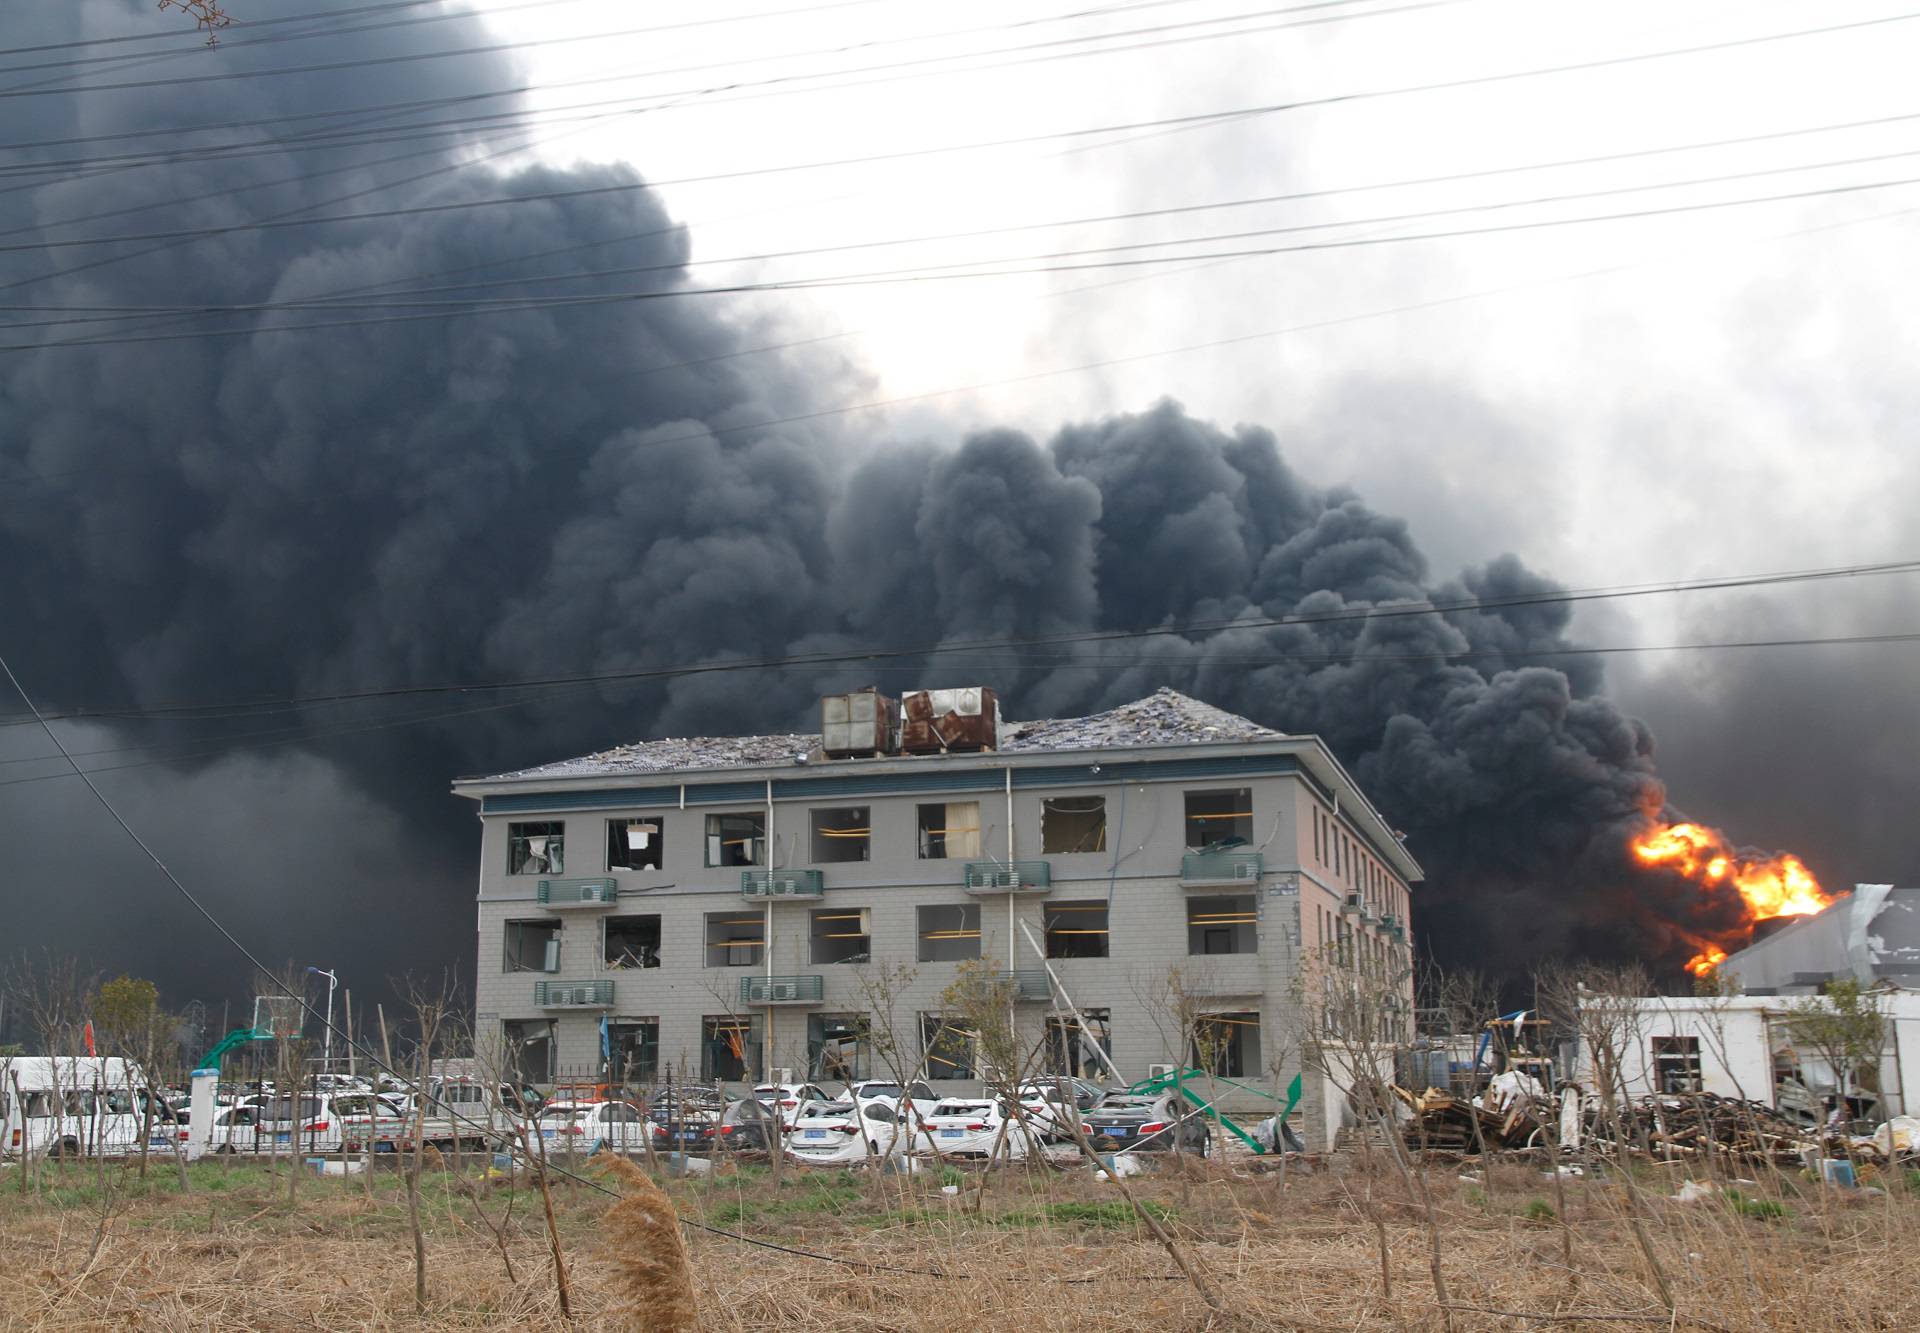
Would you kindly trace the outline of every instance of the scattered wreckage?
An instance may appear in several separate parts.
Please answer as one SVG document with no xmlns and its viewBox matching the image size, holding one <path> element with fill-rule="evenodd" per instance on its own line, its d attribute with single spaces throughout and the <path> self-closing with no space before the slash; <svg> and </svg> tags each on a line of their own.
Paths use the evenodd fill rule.
<svg viewBox="0 0 1920 1333">
<path fill-rule="evenodd" d="M 1804 1163 L 1842 1151 L 1857 1159 L 1885 1164 L 1920 1158 L 1920 1120 L 1899 1116 L 1870 1135 L 1823 1134 L 1763 1103 L 1704 1092 L 1651 1094 L 1625 1100 L 1609 1099 L 1568 1083 L 1555 1096 L 1525 1074 L 1510 1072 L 1494 1079 L 1482 1094 L 1468 1099 L 1434 1087 L 1416 1094 L 1394 1083 L 1390 1090 L 1408 1112 L 1402 1134 L 1410 1149 L 1468 1153 L 1537 1150 L 1628 1152 L 1669 1160 L 1722 1156 L 1787 1165 Z"/>
</svg>

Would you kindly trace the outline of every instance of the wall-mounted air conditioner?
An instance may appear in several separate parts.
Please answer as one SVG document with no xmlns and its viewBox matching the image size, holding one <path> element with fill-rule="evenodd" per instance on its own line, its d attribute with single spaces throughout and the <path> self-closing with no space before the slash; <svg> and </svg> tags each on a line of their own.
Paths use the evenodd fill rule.
<svg viewBox="0 0 1920 1333">
<path fill-rule="evenodd" d="M 1169 1076 L 1175 1072 L 1175 1066 L 1168 1064 L 1155 1064 L 1148 1067 L 1148 1079 L 1154 1079 Z"/>
</svg>

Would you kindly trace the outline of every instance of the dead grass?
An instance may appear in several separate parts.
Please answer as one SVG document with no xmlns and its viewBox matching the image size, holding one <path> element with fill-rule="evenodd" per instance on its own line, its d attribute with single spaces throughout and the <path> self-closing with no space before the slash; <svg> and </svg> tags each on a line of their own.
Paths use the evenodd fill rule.
<svg viewBox="0 0 1920 1333">
<path fill-rule="evenodd" d="M 415 1315 L 403 1191 L 396 1178 L 305 1183 L 293 1208 L 263 1168 L 199 1166 L 191 1196 L 155 1180 L 117 1215 L 91 1267 L 85 1262 L 99 1214 L 81 1187 L 21 1198 L 12 1171 L 0 1175 L 0 1329 L 666 1328 L 665 1320 L 636 1314 L 620 1259 L 631 1250 L 602 1195 L 564 1184 L 554 1198 L 573 1280 L 574 1323 L 559 1319 L 538 1211 L 521 1202 L 508 1243 L 520 1281 L 510 1282 L 490 1234 L 444 1175 L 421 1182 L 429 1259 L 429 1310 Z M 701 1329 L 916 1333 L 1077 1333 L 1115 1329 L 1198 1330 L 1210 1326 L 1206 1308 L 1151 1237 L 1115 1208 L 1112 1189 L 1083 1170 L 994 1176 L 978 1219 L 933 1176 L 891 1177 L 787 1172 L 778 1187 L 763 1170 L 726 1168 L 706 1178 L 664 1182 L 682 1217 L 857 1261 L 832 1265 L 695 1231 L 686 1238 Z M 1646 1261 L 1625 1226 L 1628 1193 L 1618 1179 L 1569 1180 L 1565 1199 L 1574 1263 L 1565 1265 L 1552 1185 L 1533 1167 L 1506 1166 L 1464 1181 L 1457 1166 L 1430 1168 L 1456 1330 L 1671 1328 L 1858 1332 L 1920 1328 L 1920 1278 L 1910 1256 L 1920 1228 L 1920 1187 L 1895 1178 L 1881 1195 L 1823 1190 L 1791 1174 L 1768 1174 L 1700 1204 L 1672 1203 L 1679 1172 L 1651 1167 L 1639 1173 L 1657 1257 L 1676 1296 L 1677 1314 L 1660 1309 Z M 1252 1175 L 1215 1167 L 1194 1178 L 1140 1177 L 1132 1182 L 1224 1290 L 1239 1327 L 1380 1330 L 1443 1328 L 1430 1285 L 1420 1210 L 1394 1177 L 1375 1173 L 1372 1192 L 1391 1240 L 1392 1299 L 1384 1297 L 1372 1225 L 1360 1210 L 1359 1162 L 1311 1175 Z M 510 1185 L 491 1180 L 474 1188 L 493 1214 Z"/>
</svg>

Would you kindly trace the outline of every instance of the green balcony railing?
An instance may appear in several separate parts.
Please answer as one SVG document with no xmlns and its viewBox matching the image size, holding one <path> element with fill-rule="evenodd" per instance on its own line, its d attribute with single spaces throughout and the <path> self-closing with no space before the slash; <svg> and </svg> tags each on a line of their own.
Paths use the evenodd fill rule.
<svg viewBox="0 0 1920 1333">
<path fill-rule="evenodd" d="M 562 1008 L 610 1008 L 614 1002 L 614 982 L 610 980 L 565 982 L 541 981 L 534 982 L 534 1000 L 538 1007 L 551 1009 Z"/>
<path fill-rule="evenodd" d="M 753 1005 L 817 1003 L 823 999 L 823 977 L 818 974 L 801 976 L 754 976 L 741 978 L 739 993 L 741 1003 Z"/>
<path fill-rule="evenodd" d="M 1052 991 L 1047 972 L 1043 970 L 996 971 L 993 978 L 996 982 L 1013 987 L 1018 1001 L 1045 1001 L 1051 998 Z"/>
<path fill-rule="evenodd" d="M 1183 855 L 1181 876 L 1182 882 L 1188 884 L 1251 883 L 1259 881 L 1264 871 L 1264 856 L 1258 851 L 1235 850 L 1231 851 L 1202 851 Z"/>
<path fill-rule="evenodd" d="M 543 879 L 538 882 L 537 891 L 538 901 L 550 907 L 601 906 L 614 904 L 617 896 L 617 884 L 613 878 L 591 878 Z"/>
<path fill-rule="evenodd" d="M 1007 863 L 988 861 L 972 861 L 965 864 L 965 888 L 973 892 L 1041 892 L 1051 887 L 1050 864 L 1043 860 L 1023 860 Z"/>
<path fill-rule="evenodd" d="M 783 870 L 754 869 L 742 871 L 741 890 L 743 897 L 754 899 L 780 898 L 793 899 L 817 899 L 824 895 L 823 872 L 817 869 Z"/>
</svg>

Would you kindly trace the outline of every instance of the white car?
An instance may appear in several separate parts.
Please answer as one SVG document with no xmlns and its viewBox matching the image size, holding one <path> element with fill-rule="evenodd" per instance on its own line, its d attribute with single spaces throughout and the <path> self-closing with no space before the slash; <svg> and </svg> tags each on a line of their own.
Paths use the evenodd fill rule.
<svg viewBox="0 0 1920 1333">
<path fill-rule="evenodd" d="M 897 1129 L 895 1108 L 878 1098 L 859 1105 L 852 1101 L 819 1104 L 796 1120 L 788 1132 L 785 1144 L 788 1155 L 795 1160 L 815 1165 L 854 1166 L 875 1158 L 893 1156 L 906 1146 Z"/>
<path fill-rule="evenodd" d="M 220 1155 L 251 1154 L 262 1150 L 256 1108 L 249 1105 L 219 1108 L 214 1112 L 211 1134 L 205 1151 Z"/>
<path fill-rule="evenodd" d="M 664 1147 L 666 1132 L 663 1127 L 651 1121 L 640 1107 L 624 1101 L 556 1102 L 542 1109 L 536 1123 L 547 1153 L 591 1153 L 603 1147 L 619 1152 L 639 1152 L 651 1145 Z"/>
<path fill-rule="evenodd" d="M 939 1103 L 940 1099 L 926 1082 L 912 1080 L 906 1087 L 904 1099 L 901 1085 L 894 1080 L 869 1079 L 849 1084 L 843 1099 L 862 1105 L 875 1102 L 887 1105 L 898 1111 L 904 1110 L 908 1124 L 916 1124 L 924 1120 Z"/>
<path fill-rule="evenodd" d="M 831 1103 L 834 1099 L 813 1083 L 778 1083 L 758 1085 L 752 1089 L 752 1097 L 770 1109 L 778 1111 L 784 1128 L 791 1131 L 795 1121 L 812 1107 Z"/>
<path fill-rule="evenodd" d="M 1006 1117 L 999 1103 L 990 1099 L 949 1099 L 938 1103 L 921 1120 L 916 1141 L 925 1149 L 946 1157 L 987 1158 L 993 1153 L 1001 1135 L 1001 1126 Z M 1003 1159 L 1025 1156 L 1025 1136 L 1014 1126 L 1008 1126 L 1005 1143 L 1000 1147 Z"/>
<path fill-rule="evenodd" d="M 264 1151 L 271 1147 L 314 1153 L 332 1153 L 340 1148 L 342 1139 L 340 1123 L 332 1110 L 332 1095 L 324 1093 L 310 1093 L 300 1096 L 297 1106 L 293 1097 L 277 1095 L 254 1098 L 241 1104 L 253 1109 L 259 1134 L 259 1149 Z"/>
</svg>

